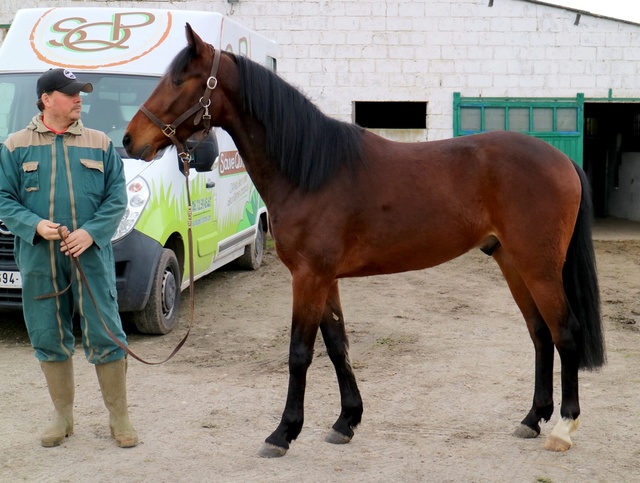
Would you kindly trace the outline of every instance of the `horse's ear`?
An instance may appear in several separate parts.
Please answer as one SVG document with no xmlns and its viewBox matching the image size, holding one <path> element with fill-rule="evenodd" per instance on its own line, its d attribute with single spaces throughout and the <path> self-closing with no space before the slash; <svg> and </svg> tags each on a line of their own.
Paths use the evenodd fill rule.
<svg viewBox="0 0 640 483">
<path fill-rule="evenodd" d="M 192 28 L 189 23 L 186 23 L 185 29 L 186 33 L 187 40 L 189 48 L 193 50 L 197 55 L 199 46 L 203 43 L 202 39 L 198 36 Z"/>
</svg>

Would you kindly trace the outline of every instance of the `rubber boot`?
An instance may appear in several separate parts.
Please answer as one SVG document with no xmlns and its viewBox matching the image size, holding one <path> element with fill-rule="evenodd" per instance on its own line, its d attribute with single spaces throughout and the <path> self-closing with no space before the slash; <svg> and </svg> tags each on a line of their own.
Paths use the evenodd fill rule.
<svg viewBox="0 0 640 483">
<path fill-rule="evenodd" d="M 41 367 L 46 379 L 49 393 L 55 409 L 55 413 L 51 424 L 46 428 L 41 437 L 41 444 L 45 447 L 54 447 L 59 445 L 64 441 L 65 437 L 73 434 L 73 406 L 75 390 L 72 357 L 62 362 L 41 362 Z"/>
<path fill-rule="evenodd" d="M 136 429 L 129 420 L 126 392 L 126 378 L 127 362 L 125 358 L 105 364 L 96 365 L 95 367 L 103 397 L 104 402 L 110 414 L 109 422 L 112 436 L 120 447 L 135 447 L 138 443 L 138 435 Z"/>
</svg>

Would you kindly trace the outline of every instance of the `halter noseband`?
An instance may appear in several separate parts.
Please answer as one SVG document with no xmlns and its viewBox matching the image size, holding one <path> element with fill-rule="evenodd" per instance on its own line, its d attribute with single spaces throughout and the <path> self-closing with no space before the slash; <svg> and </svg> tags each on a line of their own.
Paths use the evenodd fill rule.
<svg viewBox="0 0 640 483">
<path fill-rule="evenodd" d="M 215 49 L 210 75 L 207 81 L 205 91 L 199 101 L 170 124 L 165 124 L 142 104 L 139 109 L 157 126 L 160 128 L 164 135 L 168 137 L 176 147 L 179 156 L 183 162 L 185 167 L 185 176 L 188 175 L 188 164 L 191 159 L 191 151 L 175 136 L 178 126 L 195 113 L 194 125 L 198 125 L 202 120 L 204 124 L 203 133 L 205 138 L 211 128 L 210 124 L 211 116 L 209 113 L 209 107 L 211 103 L 210 97 L 212 92 L 217 86 L 218 82 L 216 76 L 221 56 L 220 49 Z"/>
</svg>

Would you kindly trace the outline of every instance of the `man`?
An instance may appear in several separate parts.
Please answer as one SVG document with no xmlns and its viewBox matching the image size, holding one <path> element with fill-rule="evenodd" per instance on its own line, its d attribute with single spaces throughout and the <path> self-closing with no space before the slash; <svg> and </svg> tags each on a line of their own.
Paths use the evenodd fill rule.
<svg viewBox="0 0 640 483">
<path fill-rule="evenodd" d="M 95 366 L 104 401 L 109 412 L 111 433 L 120 447 L 137 446 L 138 436 L 128 417 L 125 380 L 126 370 L 125 352 L 112 340 L 100 319 L 100 314 L 109 329 L 124 346 L 127 340 L 118 313 L 114 258 L 110 241 L 124 213 L 127 201 L 122 161 L 107 136 L 102 132 L 85 128 L 80 120 L 82 103 L 80 92 L 93 92 L 92 84 L 79 82 L 70 70 L 50 69 L 37 80 L 37 105 L 41 113 L 35 116 L 27 128 L 11 135 L 0 148 L 0 218 L 15 235 L 15 257 L 22 279 L 24 317 L 36 358 L 40 361 L 55 410 L 53 421 L 42 434 L 41 444 L 46 447 L 59 446 L 73 430 L 74 379 L 72 361 L 75 339 L 72 331 L 74 309 L 79 313 L 85 357 Z M 87 289 L 73 273 L 71 256 L 81 264 L 97 304 L 96 310 Z M 49 294 L 58 294 L 42 299 L 37 297 Z"/>
</svg>

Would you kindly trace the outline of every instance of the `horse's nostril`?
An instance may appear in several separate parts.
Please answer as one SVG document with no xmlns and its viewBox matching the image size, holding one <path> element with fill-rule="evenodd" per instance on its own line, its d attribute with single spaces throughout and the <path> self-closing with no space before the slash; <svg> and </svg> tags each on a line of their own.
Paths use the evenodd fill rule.
<svg viewBox="0 0 640 483">
<path fill-rule="evenodd" d="M 122 140 L 123 146 L 127 150 L 131 142 L 131 137 L 128 133 L 124 135 Z"/>
</svg>

